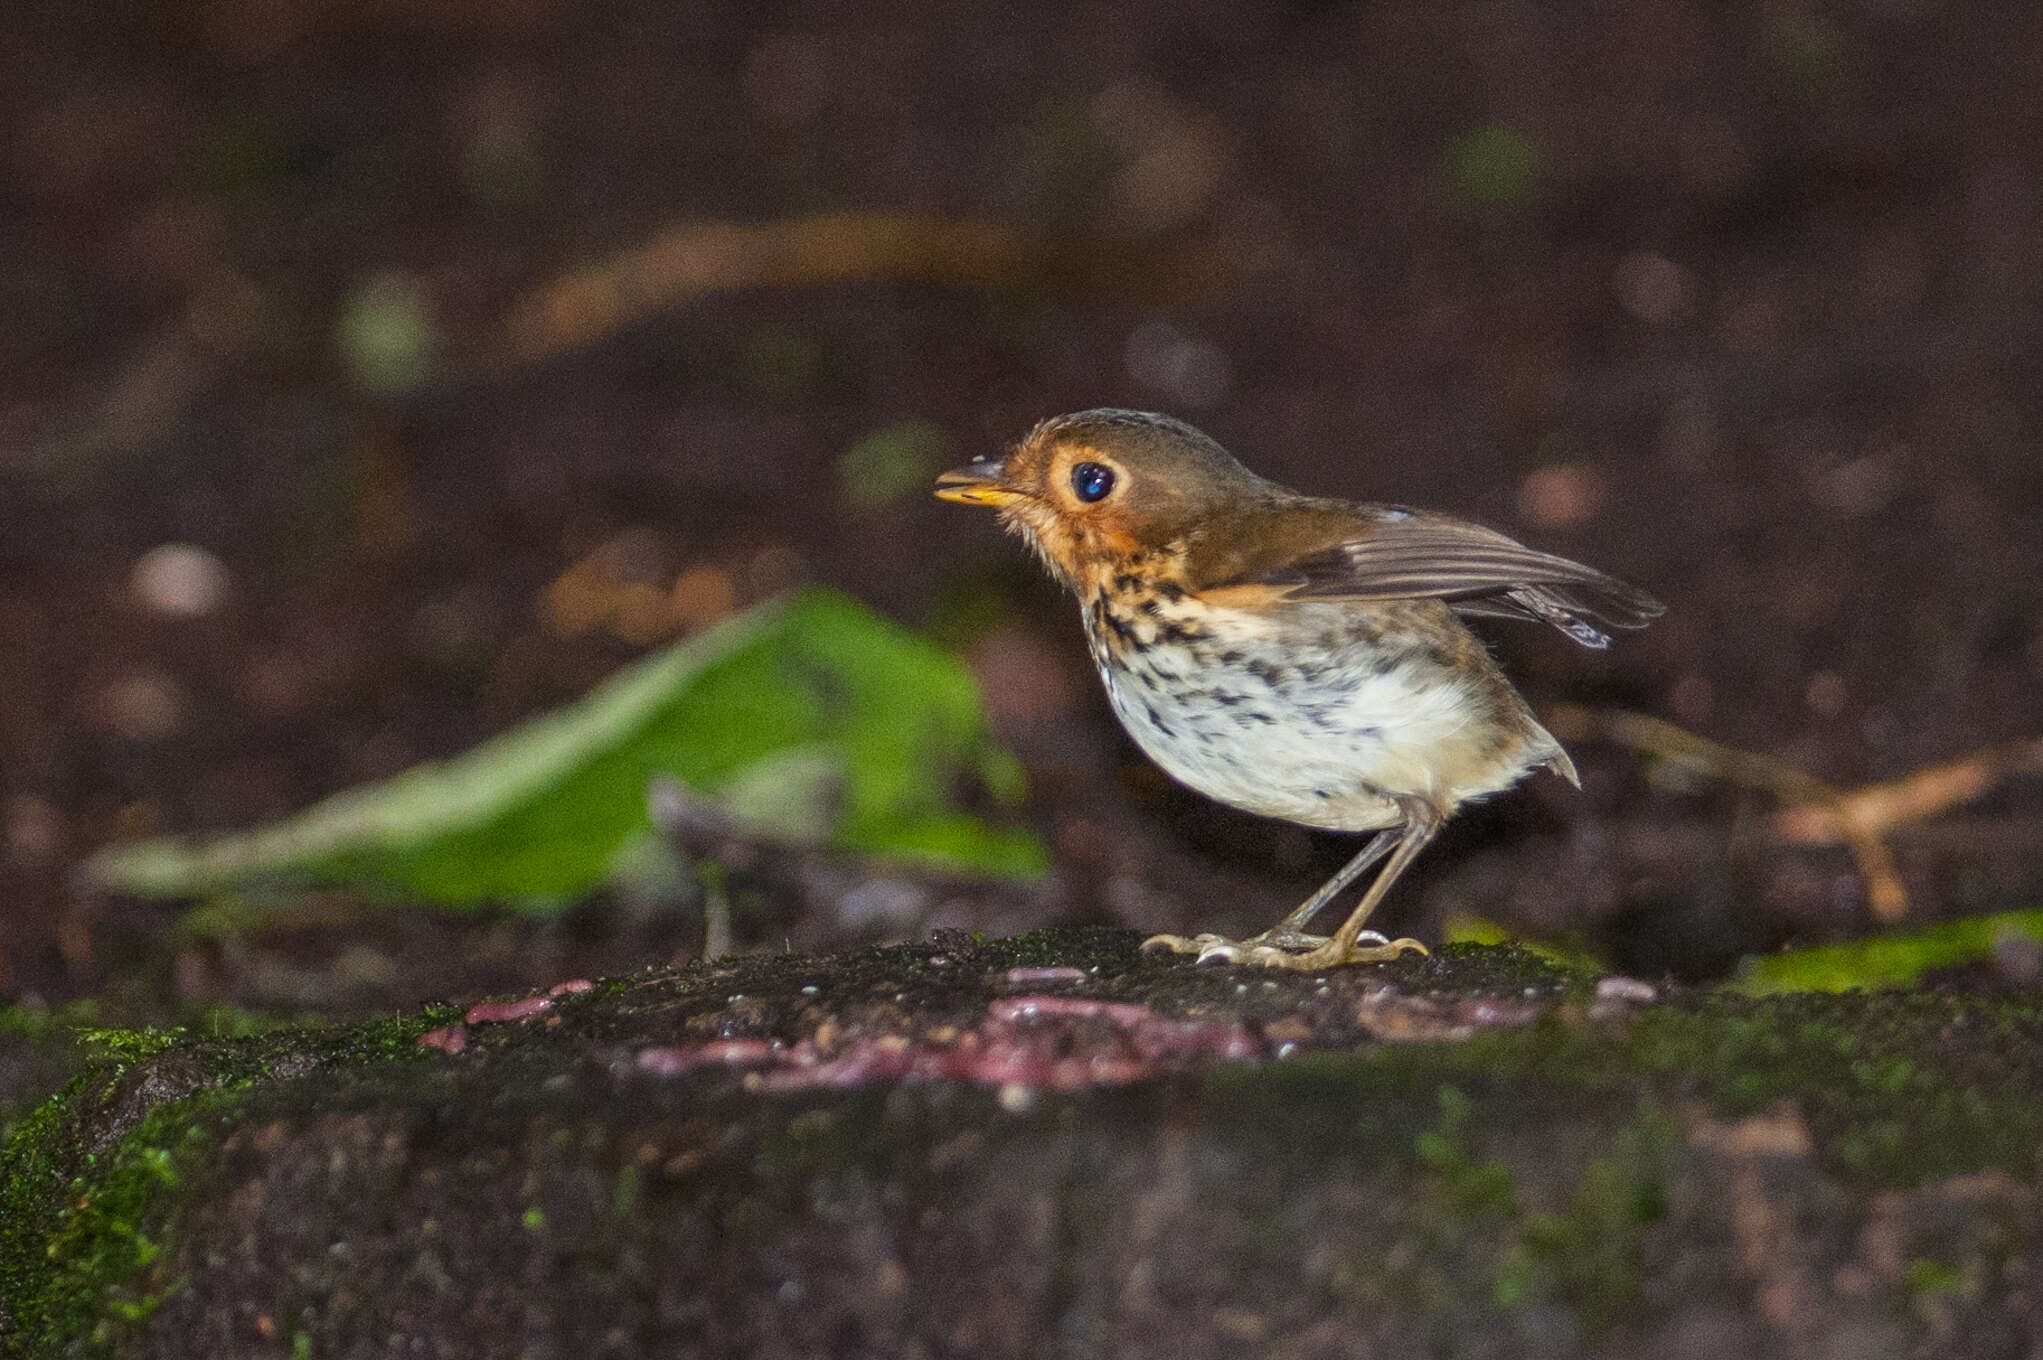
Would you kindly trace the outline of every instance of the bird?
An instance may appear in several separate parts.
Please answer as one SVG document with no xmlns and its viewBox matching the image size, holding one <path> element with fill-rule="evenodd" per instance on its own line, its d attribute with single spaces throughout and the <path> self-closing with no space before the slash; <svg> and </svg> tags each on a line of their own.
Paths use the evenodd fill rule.
<svg viewBox="0 0 2043 1360">
<path fill-rule="evenodd" d="M 1611 629 L 1640 628 L 1665 610 L 1652 596 L 1592 568 L 1532 549 L 1474 522 L 1396 504 L 1373 504 L 1305 495 L 1252 473 L 1207 434 L 1169 415 L 1104 407 L 1042 420 L 1001 457 L 985 457 L 937 477 L 937 498 L 996 511 L 1079 602 L 1088 647 L 1114 714 L 1139 748 L 1175 780 L 1227 806 L 1313 828 L 1374 835 L 1323 886 L 1273 927 L 1241 941 L 1216 934 L 1152 936 L 1142 948 L 1223 963 L 1307 971 L 1392 960 L 1427 947 L 1364 928 L 1386 893 L 1460 805 L 1501 792 L 1542 767 L 1580 787 L 1571 757 L 1539 722 L 1465 618 L 1545 622 L 1585 647 L 1607 647 Z M 1386 861 L 1348 916 L 1329 936 L 1308 933 L 1312 919 L 1378 861 Z"/>
</svg>

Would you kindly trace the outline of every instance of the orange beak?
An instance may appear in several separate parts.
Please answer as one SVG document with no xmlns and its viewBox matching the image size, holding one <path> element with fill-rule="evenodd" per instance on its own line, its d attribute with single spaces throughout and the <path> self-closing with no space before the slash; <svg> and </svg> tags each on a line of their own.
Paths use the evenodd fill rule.
<svg viewBox="0 0 2043 1360">
<path fill-rule="evenodd" d="M 1004 459 L 980 459 L 968 465 L 945 472 L 937 478 L 935 494 L 940 499 L 968 505 L 999 506 L 1020 498 L 1021 493 L 1004 482 Z"/>
</svg>

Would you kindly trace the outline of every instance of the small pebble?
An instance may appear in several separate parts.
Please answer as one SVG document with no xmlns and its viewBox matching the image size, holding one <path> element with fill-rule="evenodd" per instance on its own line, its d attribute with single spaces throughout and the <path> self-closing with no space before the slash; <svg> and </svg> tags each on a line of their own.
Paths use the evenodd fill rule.
<svg viewBox="0 0 2043 1360">
<path fill-rule="evenodd" d="M 1136 1003 L 1110 1002 L 1086 998 L 1050 995 L 1046 996 L 1021 996 L 996 999 L 988 1006 L 988 1019 L 1004 1024 L 1048 1017 L 1103 1020 L 1118 1025 L 1138 1024 L 1159 1018 L 1145 1006 Z"/>
<path fill-rule="evenodd" d="M 159 668 L 146 665 L 112 680 L 99 689 L 91 702 L 91 710 L 98 724 L 126 740 L 142 743 L 161 741 L 182 731 L 188 719 L 192 706 L 189 694 L 175 677 Z"/>
<path fill-rule="evenodd" d="M 1036 1100 L 1036 1092 L 1026 1084 L 1015 1082 L 1009 1082 L 1001 1085 L 998 1091 L 997 1100 L 1002 1109 L 1011 1114 L 1021 1114 L 1032 1108 Z"/>
<path fill-rule="evenodd" d="M 1084 980 L 1087 974 L 1079 968 L 1067 966 L 1023 966 L 1009 969 L 1003 975 L 1003 980 L 1010 984 L 1025 984 Z"/>
<path fill-rule="evenodd" d="M 1595 997 L 1600 1000 L 1626 1001 L 1642 1004 L 1650 1003 L 1656 1000 L 1658 995 L 1657 987 L 1638 979 L 1614 975 L 1599 979 L 1595 988 Z"/>
<path fill-rule="evenodd" d="M 770 1041 L 759 1039 L 731 1039 L 714 1041 L 694 1046 L 653 1047 L 640 1050 L 635 1054 L 634 1065 L 641 1071 L 660 1076 L 678 1075 L 699 1066 L 712 1065 L 739 1065 L 769 1061 L 777 1057 L 777 1050 Z"/>
<path fill-rule="evenodd" d="M 479 1003 L 469 1008 L 464 1017 L 467 1024 L 500 1023 L 520 1020 L 549 1010 L 553 1004 L 549 997 L 538 996 L 512 1001 Z"/>
<path fill-rule="evenodd" d="M 152 612 L 171 617 L 199 617 L 213 612 L 223 604 L 232 585 L 228 570 L 215 555 L 198 546 L 181 543 L 167 543 L 150 550 L 137 560 L 130 571 L 130 587 L 139 601 Z"/>
</svg>

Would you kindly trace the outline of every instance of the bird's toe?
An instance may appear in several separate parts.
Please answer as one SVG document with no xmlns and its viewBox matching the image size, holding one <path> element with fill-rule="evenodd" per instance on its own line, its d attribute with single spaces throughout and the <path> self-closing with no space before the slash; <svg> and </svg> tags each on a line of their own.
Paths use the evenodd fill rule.
<svg viewBox="0 0 2043 1360">
<path fill-rule="evenodd" d="M 1180 935 L 1164 933 L 1156 935 L 1144 940 L 1140 947 L 1141 951 L 1147 953 L 1165 952 L 1198 956 L 1203 962 L 1206 952 L 1217 945 L 1230 945 L 1234 942 L 1215 934 L 1204 933 L 1188 938 Z"/>
<path fill-rule="evenodd" d="M 1345 957 L 1333 962 L 1348 963 L 1389 962 L 1397 959 L 1406 953 L 1415 953 L 1430 958 L 1430 950 L 1421 942 L 1408 936 L 1391 941 L 1380 935 L 1375 935 L 1376 944 L 1365 944 L 1360 940 L 1346 952 Z"/>
<path fill-rule="evenodd" d="M 1198 964 L 1217 963 L 1241 963 L 1250 952 L 1241 943 L 1219 936 L 1199 936 L 1198 941 L 1202 945 L 1195 960 Z"/>
<path fill-rule="evenodd" d="M 1241 941 L 1207 932 L 1189 938 L 1168 933 L 1151 937 L 1140 946 L 1144 952 L 1166 952 L 1191 955 L 1198 964 L 1219 963 L 1300 971 L 1317 971 L 1352 964 L 1394 961 L 1409 952 L 1427 956 L 1431 953 L 1422 942 L 1408 937 L 1391 940 L 1378 933 L 1364 931 L 1345 950 L 1333 939 L 1288 932 L 1281 934 L 1270 932 Z"/>
</svg>

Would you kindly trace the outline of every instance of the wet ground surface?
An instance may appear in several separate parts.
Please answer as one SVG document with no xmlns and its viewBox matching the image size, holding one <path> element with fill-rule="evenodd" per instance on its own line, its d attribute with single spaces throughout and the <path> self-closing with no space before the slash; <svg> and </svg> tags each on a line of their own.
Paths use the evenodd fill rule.
<svg viewBox="0 0 2043 1360">
<path fill-rule="evenodd" d="M 1328 977 L 1254 977 L 1140 954 L 1132 933 L 1096 928 L 985 942 L 957 932 L 915 947 L 736 960 L 543 991 L 371 1026 L 103 1050 L 65 1112 L 18 1138 L 0 1241 L 0 1311 L 17 1338 L 98 1335 L 153 1356 L 393 1350 L 424 1354 L 1073 1355 L 1602 1356 L 2021 1354 L 2040 1327 L 2026 1279 L 2043 1241 L 2033 1186 L 2041 1025 L 2032 1000 L 1905 994 L 1739 999 L 1554 968 L 1516 948 L 1468 947 Z M 70 1209 L 39 1235 L 46 1180 Z"/>
<path fill-rule="evenodd" d="M 1167 409 L 1205 426 L 1260 471 L 1306 488 L 1452 509 L 1639 582 L 1671 613 L 1605 655 L 1502 627 L 1498 647 L 1535 699 L 1633 706 L 1851 784 L 2034 733 L 2043 666 L 2043 394 L 2032 359 L 2043 347 L 2043 24 L 2028 6 L 1326 6 L 1242 12 L 1197 4 L 795 15 L 661 4 L 339 7 L 12 6 L 0 42 L 0 759 L 5 801 L 0 991 L 54 1001 L 118 982 L 162 1000 L 368 1009 L 690 954 L 700 927 L 597 904 L 562 924 L 469 919 L 320 925 L 222 949 L 173 945 L 171 910 L 81 898 L 65 881 L 76 856 L 118 834 L 241 827 L 475 740 L 582 691 L 645 645 L 801 578 L 836 583 L 965 649 L 1023 759 L 1060 877 L 1034 897 L 929 891 L 898 918 L 846 920 L 792 892 L 763 900 L 745 943 L 911 937 L 943 924 L 1007 931 L 1052 920 L 1239 930 L 1273 919 L 1345 854 L 1342 844 L 1224 813 L 1166 785 L 1118 736 L 1086 670 L 1072 610 L 988 524 L 909 489 L 845 486 L 839 458 L 862 437 L 910 418 L 932 422 L 945 460 L 999 448 L 1043 414 L 1105 403 Z M 1586 747 L 1583 796 L 1543 782 L 1462 818 L 1402 888 L 1390 926 L 1430 936 L 1456 910 L 1584 936 L 1636 971 L 1709 972 L 1748 948 L 1863 929 L 1866 905 L 1844 852 L 1756 845 L 1745 798 L 1649 781 L 1632 755 Z M 522 290 L 690 220 L 758 221 L 846 208 L 902 209 L 1133 243 L 1218 242 L 1232 269 L 1201 295 L 1165 306 L 1027 277 L 960 283 L 861 281 L 716 291 L 545 363 L 477 366 Z M 1895 843 L 1925 916 L 2035 902 L 2043 795 L 2030 780 Z M 565 621 L 550 588 L 591 554 L 606 572 L 683 591 L 666 621 Z M 412 298 L 435 318 L 440 362 L 397 392 L 359 340 Z M 166 542 L 201 546 L 215 566 L 153 555 Z"/>
</svg>

